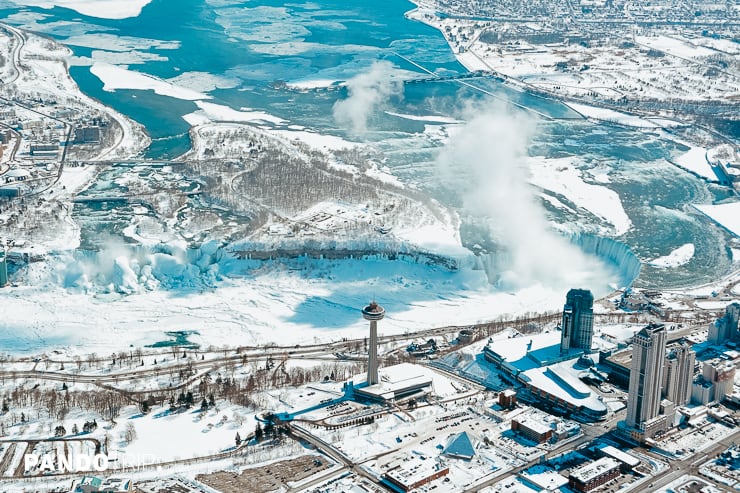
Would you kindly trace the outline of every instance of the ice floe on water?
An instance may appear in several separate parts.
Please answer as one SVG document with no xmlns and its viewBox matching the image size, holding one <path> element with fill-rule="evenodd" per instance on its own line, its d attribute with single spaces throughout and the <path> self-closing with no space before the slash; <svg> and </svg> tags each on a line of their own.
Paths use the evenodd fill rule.
<svg viewBox="0 0 740 493">
<path fill-rule="evenodd" d="M 567 198 L 571 203 L 586 210 L 611 225 L 615 236 L 620 236 L 627 232 L 632 225 L 630 218 L 626 213 L 618 193 L 602 185 L 589 184 L 583 180 L 582 173 L 574 164 L 574 158 L 549 159 L 538 157 L 528 159 L 531 174 L 530 182 L 534 185 Z"/>
<path fill-rule="evenodd" d="M 693 258 L 695 251 L 695 245 L 692 243 L 687 243 L 675 249 L 668 254 L 650 261 L 649 263 L 652 267 L 661 268 L 671 268 L 678 267 L 687 263 Z"/>
<path fill-rule="evenodd" d="M 179 41 L 165 40 L 127 36 L 122 36 L 110 33 L 88 33 L 68 37 L 63 41 L 67 45 L 77 46 L 109 51 L 122 52 L 126 52 L 136 50 L 176 50 L 180 48 L 181 44 Z"/>
<path fill-rule="evenodd" d="M 740 237 L 740 202 L 734 202 L 716 205 L 695 204 L 694 208 L 703 213 L 725 229 L 737 237 Z"/>
<path fill-rule="evenodd" d="M 197 100 L 210 99 L 210 96 L 187 88 L 179 87 L 172 83 L 145 73 L 135 71 L 107 63 L 101 62 L 96 62 L 91 66 L 90 71 L 103 82 L 105 91 L 114 91 L 118 89 L 152 90 L 157 94 L 185 100 Z"/>
<path fill-rule="evenodd" d="M 712 181 L 717 180 L 717 176 L 713 171 L 707 159 L 707 149 L 700 147 L 691 147 L 688 151 L 678 156 L 675 160 L 676 164 L 685 169 L 701 177 Z"/>
<path fill-rule="evenodd" d="M 205 72 L 198 72 L 195 71 L 183 73 L 173 78 L 167 79 L 167 81 L 179 87 L 182 87 L 204 93 L 212 91 L 216 89 L 228 89 L 238 87 L 242 82 L 238 79 L 233 77 L 221 76 L 212 74 Z"/>
</svg>

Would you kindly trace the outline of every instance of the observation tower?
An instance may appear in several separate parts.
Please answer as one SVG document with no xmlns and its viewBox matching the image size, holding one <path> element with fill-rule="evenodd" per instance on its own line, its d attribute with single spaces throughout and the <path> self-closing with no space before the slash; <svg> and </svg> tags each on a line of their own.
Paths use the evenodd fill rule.
<svg viewBox="0 0 740 493">
<path fill-rule="evenodd" d="M 370 335 L 368 347 L 368 351 L 369 355 L 368 360 L 367 383 L 368 386 L 379 384 L 378 369 L 378 345 L 377 322 L 384 318 L 385 312 L 384 308 L 379 305 L 373 300 L 369 305 L 362 309 L 363 317 L 370 322 Z"/>
</svg>

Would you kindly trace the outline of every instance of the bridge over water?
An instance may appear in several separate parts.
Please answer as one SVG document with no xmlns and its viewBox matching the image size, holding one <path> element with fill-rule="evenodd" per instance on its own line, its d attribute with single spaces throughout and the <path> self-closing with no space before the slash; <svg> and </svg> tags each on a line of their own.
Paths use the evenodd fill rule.
<svg viewBox="0 0 740 493">
<path fill-rule="evenodd" d="M 186 161 L 170 160 L 159 160 L 137 159 L 118 159 L 116 160 L 78 160 L 69 162 L 68 165 L 96 165 L 109 166 L 132 167 L 144 166 L 149 167 L 181 166 L 186 164 Z"/>
<path fill-rule="evenodd" d="M 140 193 L 128 195 L 104 196 L 82 197 L 77 197 L 72 200 L 73 203 L 84 204 L 99 204 L 103 203 L 122 204 L 138 203 L 139 204 L 147 205 L 145 198 L 156 195 L 163 192 L 155 192 L 143 194 Z M 199 195 L 204 192 L 198 190 L 178 193 L 168 195 L 172 196 L 185 196 L 189 197 Z"/>
<path fill-rule="evenodd" d="M 483 79 L 494 79 L 503 82 L 503 78 L 498 77 L 490 73 L 482 71 L 475 71 L 466 73 L 442 76 L 433 75 L 429 77 L 424 77 L 405 80 L 403 84 L 412 84 L 436 82 L 452 82 L 468 80 Z"/>
</svg>

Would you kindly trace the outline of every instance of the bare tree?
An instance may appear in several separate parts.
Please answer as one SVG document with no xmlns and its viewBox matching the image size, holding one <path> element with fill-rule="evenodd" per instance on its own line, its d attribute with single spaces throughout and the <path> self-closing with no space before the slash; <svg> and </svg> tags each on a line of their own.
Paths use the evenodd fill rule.
<svg viewBox="0 0 740 493">
<path fill-rule="evenodd" d="M 133 422 L 129 421 L 126 425 L 124 431 L 124 439 L 127 443 L 131 443 L 137 438 L 137 434 L 135 426 Z"/>
</svg>

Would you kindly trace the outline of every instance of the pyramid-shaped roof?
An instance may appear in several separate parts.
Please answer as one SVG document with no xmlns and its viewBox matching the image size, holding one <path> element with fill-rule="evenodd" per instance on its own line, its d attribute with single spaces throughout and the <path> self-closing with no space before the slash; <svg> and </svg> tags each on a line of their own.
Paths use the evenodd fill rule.
<svg viewBox="0 0 740 493">
<path fill-rule="evenodd" d="M 461 432 L 450 439 L 444 451 L 446 455 L 470 460 L 475 455 L 475 451 L 469 436 L 466 432 Z"/>
</svg>

